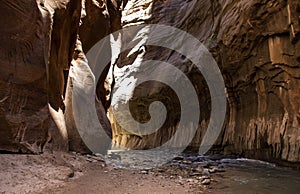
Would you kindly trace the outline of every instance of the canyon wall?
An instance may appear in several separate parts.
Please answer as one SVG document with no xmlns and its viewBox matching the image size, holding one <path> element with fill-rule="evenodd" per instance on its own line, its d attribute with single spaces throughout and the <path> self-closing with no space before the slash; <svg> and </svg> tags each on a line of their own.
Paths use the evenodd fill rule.
<svg viewBox="0 0 300 194">
<path fill-rule="evenodd" d="M 0 57 L 1 61 L 0 70 L 0 150 L 7 152 L 38 153 L 48 150 L 69 150 L 89 152 L 82 141 L 76 129 L 73 118 L 72 107 L 72 78 L 68 79 L 69 70 L 85 62 L 85 53 L 99 40 L 113 31 L 121 28 L 120 21 L 120 11 L 123 1 L 67 0 L 54 1 L 50 0 L 20 0 L 12 1 L 6 0 L 0 3 L 0 9 L 3 16 L 0 20 L 2 26 L 0 32 Z M 97 101 L 96 108 L 102 110 L 100 116 L 106 126 L 107 134 L 112 132 L 104 110 L 105 94 L 104 81 L 106 76 L 105 72 L 97 86 L 98 98 L 103 101 Z"/>
<path fill-rule="evenodd" d="M 226 85 L 227 101 L 227 112 L 224 127 L 214 147 L 213 151 L 229 154 L 233 154 L 276 162 L 300 162 L 300 106 L 299 94 L 300 52 L 300 0 L 273 0 L 269 1 L 247 0 L 236 1 L 230 0 L 219 1 L 189 0 L 164 0 L 157 1 L 149 0 L 145 1 L 131 0 L 122 13 L 122 24 L 124 28 L 131 26 L 143 24 L 160 24 L 174 26 L 191 34 L 203 43 L 212 53 L 222 73 Z M 154 134 L 143 136 L 130 133 L 118 124 L 114 114 L 110 114 L 113 130 L 113 142 L 115 147 L 122 146 L 137 149 L 147 149 L 160 146 L 172 136 L 180 119 L 180 111 L 178 99 L 170 87 L 154 81 L 137 86 L 134 93 L 130 97 L 119 95 L 113 97 L 113 106 L 118 106 L 128 99 L 134 119 L 143 123 L 150 120 L 148 108 L 150 103 L 158 100 L 163 102 L 169 112 L 167 119 L 159 131 Z M 197 150 L 205 133 L 210 115 L 211 100 L 208 88 L 203 77 L 184 56 L 167 49 L 150 46 L 140 47 L 126 53 L 120 58 L 115 69 L 115 91 L 125 89 L 124 85 L 130 85 L 127 78 L 134 77 L 138 79 L 142 65 L 141 61 L 151 59 L 167 62 L 175 66 L 187 75 L 197 91 L 201 113 L 199 127 L 195 137 L 189 146 L 189 150 Z M 158 76 L 173 76 L 171 72 L 161 69 Z"/>
<path fill-rule="evenodd" d="M 62 104 L 62 95 L 64 78 L 63 73 L 63 69 L 67 67 L 72 57 L 72 50 L 75 45 L 76 35 L 70 34 L 78 29 L 71 29 L 70 25 L 79 23 L 81 6 L 80 2 L 76 1 L 64 2 L 57 2 L 58 4 L 51 1 L 46 2 L 26 1 L 19 1 L 3 1 L 1 4 L 1 12 L 4 16 L 1 20 L 1 76 L 1 105 L 0 115 L 1 135 L 1 150 L 16 152 L 32 152 L 36 153 L 41 152 L 49 138 L 48 132 L 52 130 L 56 132 L 57 138 L 57 146 L 63 148 L 66 140 L 65 131 L 59 131 L 50 115 L 48 107 L 48 101 L 54 109 L 58 110 Z M 62 21 L 60 24 L 53 25 L 53 20 L 59 20 L 59 16 Z M 61 17 L 69 16 L 69 19 L 63 19 Z M 63 21 L 66 26 L 62 29 Z"/>
<path fill-rule="evenodd" d="M 128 1 L 106 0 L 62 0 L 58 1 L 46 0 L 21 0 L 11 1 L 5 0 L 0 5 L 1 13 L 6 16 L 0 19 L 1 26 L 0 33 L 0 150 L 9 152 L 38 153 L 49 149 L 68 150 L 89 152 L 78 133 L 73 117 L 72 98 L 74 75 L 69 76 L 69 72 L 77 70 L 88 63 L 85 55 L 92 46 L 108 34 L 119 29 L 142 24 L 156 24 L 169 25 L 188 32 L 199 40 L 209 49 L 218 65 L 225 81 L 227 100 L 227 110 L 225 122 L 220 135 L 212 150 L 219 153 L 234 154 L 276 162 L 284 162 L 295 163 L 300 162 L 300 92 L 300 0 L 242 0 L 238 1 L 228 0 L 221 1 L 187 0 L 132 0 Z M 134 149 L 146 149 L 158 147 L 173 136 L 181 116 L 180 100 L 174 90 L 161 82 L 155 81 L 146 82 L 136 87 L 134 93 L 130 95 L 113 95 L 111 100 L 107 95 L 113 86 L 114 91 L 128 90 L 127 86 L 135 86 L 129 79 L 145 75 L 138 70 L 142 67 L 141 61 L 156 60 L 170 63 L 186 75 L 197 92 L 201 115 L 197 128 L 196 134 L 187 149 L 197 151 L 207 128 L 211 110 L 211 96 L 206 81 L 201 73 L 185 56 L 166 48 L 139 45 L 121 54 L 114 66 L 110 84 L 105 80 L 110 68 L 109 63 L 97 82 L 96 92 L 98 99 L 96 105 L 99 119 L 107 134 L 113 138 L 113 146 L 123 146 Z M 168 112 L 166 120 L 158 132 L 145 136 L 130 133 L 120 126 L 112 111 L 109 111 L 113 132 L 105 114 L 112 100 L 112 108 L 126 102 L 130 104 L 132 117 L 141 123 L 145 123 L 151 119 L 149 112 L 150 103 L 160 101 L 164 103 Z M 156 78 L 166 77 L 172 79 L 174 84 L 181 79 L 165 68 L 157 69 Z M 112 50 L 108 45 L 106 52 L 112 56 Z M 190 126 L 186 126 L 186 137 L 190 136 L 189 131 Z M 188 106 L 193 107 L 195 102 L 190 102 Z M 148 38 L 142 37 L 141 42 Z"/>
</svg>

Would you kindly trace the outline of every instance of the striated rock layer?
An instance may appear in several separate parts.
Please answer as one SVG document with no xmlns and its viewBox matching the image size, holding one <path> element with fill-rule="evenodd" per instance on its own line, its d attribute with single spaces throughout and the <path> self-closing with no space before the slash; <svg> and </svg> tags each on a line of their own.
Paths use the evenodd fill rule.
<svg viewBox="0 0 300 194">
<path fill-rule="evenodd" d="M 236 1 L 230 0 L 221 1 L 187 0 L 146 1 L 130 0 L 123 12 L 122 21 L 123 27 L 148 23 L 170 25 L 183 30 L 193 35 L 209 48 L 220 68 L 225 82 L 228 106 L 224 128 L 215 145 L 216 151 L 228 154 L 234 154 L 277 162 L 288 162 L 296 164 L 300 161 L 300 43 L 300 0 L 273 0 L 269 1 L 247 0 Z M 158 100 L 164 102 L 168 111 L 168 118 L 160 130 L 154 134 L 143 136 L 132 134 L 118 124 L 117 119 L 111 113 L 114 145 L 137 149 L 146 149 L 160 146 L 173 134 L 179 119 L 180 111 L 176 94 L 168 87 L 158 82 L 150 82 L 137 87 L 133 96 L 116 95 L 112 98 L 113 106 L 118 106 L 128 99 L 134 119 L 144 123 L 150 120 L 148 109 L 151 102 Z M 153 59 L 170 63 L 184 72 L 189 78 L 197 91 L 201 110 L 201 116 L 197 133 L 189 148 L 198 148 L 205 133 L 210 115 L 210 98 L 209 91 L 201 74 L 181 55 L 170 50 L 151 46 L 134 48 L 131 53 L 127 52 L 119 61 L 114 74 L 116 91 L 125 89 L 124 85 L 130 85 L 127 78 L 138 77 L 138 71 L 142 66 L 140 60 Z M 172 72 L 161 69 L 158 76 L 172 76 Z"/>
<path fill-rule="evenodd" d="M 59 32 L 64 30 L 51 25 L 56 18 L 52 18 L 55 11 L 62 13 L 73 15 L 75 20 L 79 23 L 80 15 L 73 13 L 80 10 L 80 3 L 77 9 L 75 1 L 69 2 L 44 2 L 28 1 L 20 0 L 18 1 L 5 1 L 1 3 L 1 12 L 8 17 L 2 17 L 1 22 L 3 27 L 1 31 L 1 73 L 1 105 L 0 115 L 1 135 L 1 150 L 11 151 L 34 152 L 41 152 L 49 137 L 47 132 L 54 127 L 54 131 L 59 132 L 51 118 L 48 108 L 48 100 L 57 111 L 62 104 L 61 93 L 63 89 L 63 64 L 65 67 L 73 54 L 68 52 L 74 42 L 70 36 L 66 33 L 66 39 L 64 43 L 59 40 L 64 35 Z M 65 20 L 66 28 L 70 23 L 73 18 L 69 21 Z M 63 131 L 60 137 L 58 135 L 57 139 L 62 138 L 60 142 L 63 142 Z M 51 38 L 56 44 L 51 44 Z M 51 52 L 52 57 L 48 58 Z M 50 79 L 49 75 L 53 76 Z"/>
<path fill-rule="evenodd" d="M 1 25 L 0 34 L 0 57 L 1 61 L 0 70 L 0 151 L 17 152 L 38 153 L 48 149 L 87 151 L 77 131 L 73 121 L 72 102 L 72 78 L 67 81 L 70 67 L 72 68 L 71 62 L 76 65 L 81 63 L 84 58 L 84 54 L 99 40 L 113 31 L 120 29 L 120 12 L 123 1 L 83 0 L 19 0 L 13 1 L 5 0 L 0 3 L 0 9 L 3 16 L 0 20 Z M 97 89 L 99 99 L 103 100 L 98 102 L 97 108 L 102 110 L 99 116 L 106 125 L 107 133 L 112 133 L 102 104 L 106 104 L 104 81 L 106 76 L 104 71 L 104 75 L 100 78 Z"/>
<path fill-rule="evenodd" d="M 72 150 L 84 152 L 88 150 L 79 135 L 73 118 L 72 99 L 73 86 L 75 78 L 74 74 L 69 76 L 69 71 L 77 71 L 87 63 L 85 55 L 92 46 L 105 36 L 119 29 L 141 24 L 161 24 L 173 26 L 190 33 L 209 48 L 221 70 L 226 85 L 227 99 L 227 112 L 224 126 L 213 150 L 227 154 L 234 154 L 272 161 L 287 162 L 296 165 L 300 160 L 300 52 L 300 0 L 242 0 L 238 1 L 228 0 L 221 1 L 187 0 L 132 0 L 128 1 L 108 0 L 18 0 L 14 1 L 4 0 L 0 5 L 0 10 L 5 17 L 0 18 L 0 60 L 0 151 L 37 153 L 49 149 Z M 157 147 L 168 141 L 174 134 L 180 118 L 180 100 L 174 90 L 158 81 L 150 81 L 138 86 L 133 94 L 125 95 L 121 92 L 109 97 L 110 86 L 106 78 L 110 68 L 109 63 L 97 82 L 96 92 L 98 99 L 95 104 L 98 116 L 108 135 L 112 135 L 114 146 L 123 146 L 133 149 L 147 149 Z M 135 86 L 132 78 L 145 75 L 139 72 L 142 66 L 141 61 L 150 59 L 170 63 L 187 75 L 197 93 L 201 112 L 199 126 L 186 126 L 186 138 L 190 136 L 189 127 L 198 127 L 197 133 L 188 148 L 192 150 L 197 150 L 206 131 L 211 112 L 211 102 L 209 90 L 204 78 L 185 56 L 171 50 L 154 46 L 137 46 L 120 54 L 114 68 L 111 86 L 117 91 L 126 91 L 129 86 Z M 151 119 L 148 109 L 153 101 L 160 101 L 164 103 L 168 112 L 166 120 L 158 132 L 148 135 L 134 135 L 121 127 L 111 111 L 110 118 L 113 130 L 113 134 L 106 115 L 111 100 L 113 107 L 117 107 L 125 102 L 129 103 L 133 118 L 141 123 L 145 123 Z M 156 78 L 167 77 L 175 83 L 181 79 L 166 68 L 152 69 Z M 103 51 L 110 55 L 113 53 L 108 44 Z M 141 38 L 140 42 L 147 40 L 146 36 Z M 193 107 L 195 102 L 191 102 L 188 106 Z M 188 52 L 196 52 L 187 47 Z M 156 117 L 163 118 L 163 114 Z"/>
</svg>

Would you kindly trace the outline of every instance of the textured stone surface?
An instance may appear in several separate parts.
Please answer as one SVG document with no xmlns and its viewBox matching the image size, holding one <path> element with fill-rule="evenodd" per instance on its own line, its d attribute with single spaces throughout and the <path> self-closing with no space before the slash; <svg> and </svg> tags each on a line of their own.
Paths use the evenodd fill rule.
<svg viewBox="0 0 300 194">
<path fill-rule="evenodd" d="M 18 152 L 40 152 L 47 148 L 65 149 L 87 151 L 77 132 L 72 115 L 72 79 L 68 79 L 69 69 L 84 62 L 85 58 L 84 54 L 101 38 L 122 27 L 147 23 L 153 23 L 169 25 L 185 30 L 203 42 L 212 52 L 221 70 L 226 84 L 228 107 L 225 125 L 216 146 L 218 151 L 273 161 L 300 162 L 300 136 L 300 103 L 299 99 L 300 59 L 300 4 L 299 0 L 243 0 L 239 1 L 169 0 L 160 1 L 148 0 L 130 0 L 121 15 L 121 10 L 128 1 L 76 0 L 61 0 L 57 1 L 47 0 L 20 0 L 12 1 L 4 0 L 0 6 L 0 10 L 6 17 L 1 18 L 0 41 L 0 150 Z M 111 114 L 114 144 L 134 148 L 143 149 L 155 147 L 164 143 L 174 134 L 180 115 L 179 102 L 175 92 L 165 85 L 157 82 L 147 82 L 136 89 L 134 98 L 128 97 L 133 115 L 137 121 L 146 122 L 151 118 L 148 112 L 149 104 L 155 100 L 164 102 L 169 112 L 167 119 L 160 131 L 153 135 L 144 136 L 132 135 L 121 128 Z M 132 53 L 124 52 L 120 57 L 114 72 L 115 89 L 122 88 L 128 77 L 132 76 L 139 67 L 140 60 L 154 59 L 164 61 L 172 64 L 188 75 L 198 94 L 201 113 L 199 129 L 189 148 L 197 148 L 205 132 L 210 116 L 210 98 L 209 91 L 204 79 L 185 57 L 173 51 L 152 46 L 134 48 Z M 110 87 L 106 79 L 109 65 L 101 76 L 97 84 L 97 108 L 100 120 L 110 136 L 111 132 L 105 113 L 111 102 L 109 95 Z M 171 72 L 161 68 L 157 76 L 172 76 Z M 115 96 L 112 100 L 115 105 L 124 101 L 124 96 Z M 105 52 L 111 53 L 109 46 Z M 175 76 L 173 81 L 179 80 Z"/>
<path fill-rule="evenodd" d="M 78 50 L 74 53 L 77 41 L 81 40 L 85 53 L 99 40 L 111 32 L 120 28 L 120 11 L 123 1 L 69 0 L 61 0 L 57 1 L 49 0 L 22 0 L 12 1 L 4 0 L 0 6 L 1 13 L 7 16 L 0 19 L 2 27 L 0 31 L 0 57 L 1 61 L 0 72 L 0 150 L 16 152 L 42 152 L 45 148 L 50 149 L 68 150 L 69 149 L 79 151 L 85 150 L 72 119 L 72 109 L 65 113 L 66 105 L 70 105 L 73 99 L 69 98 L 65 99 L 66 91 L 72 92 L 71 86 L 67 88 L 68 72 L 73 59 L 78 60 Z M 111 133 L 102 103 L 105 103 L 105 89 L 103 85 L 106 76 L 105 71 L 98 85 L 98 96 L 103 102 L 98 103 L 100 108 L 99 117 L 106 125 L 107 133 Z"/>
<path fill-rule="evenodd" d="M 299 91 L 300 44 L 299 40 L 300 20 L 300 1 L 275 0 L 269 1 L 258 1 L 254 0 L 240 1 L 204 1 L 200 0 L 184 1 L 177 0 L 167 1 L 145 1 L 133 0 L 128 2 L 122 18 L 123 26 L 137 25 L 141 23 L 155 23 L 175 26 L 192 34 L 206 45 L 212 52 L 221 70 L 226 84 L 228 107 L 227 115 L 224 129 L 216 145 L 219 151 L 247 156 L 272 161 L 280 161 L 299 162 L 300 158 Z M 201 119 L 198 132 L 190 147 L 195 148 L 199 147 L 199 143 L 205 132 L 210 114 L 210 98 L 208 89 L 202 76 L 192 68 L 190 63 L 185 61 L 183 57 L 176 53 L 169 50 L 151 47 L 145 49 L 139 48 L 141 53 L 135 53 L 130 56 L 125 56 L 118 64 L 122 73 L 115 73 L 116 83 L 115 87 L 122 87 L 125 81 L 124 75 L 128 77 L 135 76 L 136 69 L 140 68 L 138 63 L 143 59 L 154 59 L 168 62 L 179 68 L 190 77 L 199 95 L 199 101 L 201 109 Z M 153 83 L 149 83 L 143 88 L 138 86 L 136 94 L 130 103 L 135 107 L 133 117 L 142 122 L 149 121 L 147 103 L 158 99 L 165 101 L 169 98 L 174 99 L 174 96 L 167 87 Z M 129 134 L 114 121 L 115 117 L 111 116 L 113 127 L 115 145 L 121 145 L 126 147 L 143 149 L 161 145 L 161 131 L 155 136 L 148 136 L 142 137 Z M 178 113 L 178 104 L 173 100 L 167 106 L 173 117 L 164 124 L 162 133 L 164 138 L 170 138 L 175 127 Z M 124 102 L 123 96 L 112 99 L 115 104 Z M 165 72 L 164 76 L 169 76 L 170 72 Z M 170 98 L 164 95 L 170 93 Z"/>
<path fill-rule="evenodd" d="M 9 17 L 0 19 L 3 27 L 1 30 L 1 53 L 1 74 L 1 85 L 0 89 L 1 101 L 0 107 L 1 143 L 1 150 L 16 151 L 23 150 L 40 151 L 46 141 L 47 137 L 48 127 L 50 120 L 47 103 L 47 90 L 46 67 L 46 62 L 45 55 L 48 51 L 50 26 L 50 14 L 34 1 L 18 1 L 5 1 L 1 3 L 1 12 Z M 43 10 L 44 17 L 41 10 Z"/>
<path fill-rule="evenodd" d="M 78 34 L 79 38 L 77 41 L 74 57 L 70 71 L 76 70 L 82 71 L 79 66 L 83 66 L 88 63 L 85 55 L 91 47 L 104 37 L 121 28 L 120 17 L 122 7 L 125 2 L 119 1 L 103 1 L 87 0 L 83 2 L 83 7 L 81 17 L 82 24 L 80 25 Z M 79 134 L 73 117 L 72 100 L 72 96 L 74 77 L 70 76 L 68 82 L 66 91 L 66 98 L 65 102 L 66 106 L 66 114 L 65 112 L 66 125 L 69 137 L 69 142 L 70 150 L 85 152 L 90 152 L 82 140 Z M 98 118 L 107 135 L 111 137 L 111 127 L 108 119 L 106 115 L 106 111 L 110 105 L 110 99 L 106 97 L 110 87 L 106 84 L 106 77 L 109 70 L 110 64 L 107 64 L 107 66 L 97 82 L 96 93 L 98 99 L 95 101 Z M 111 55 L 110 43 L 108 41 L 101 52 Z M 84 73 L 88 76 L 87 72 Z"/>
</svg>

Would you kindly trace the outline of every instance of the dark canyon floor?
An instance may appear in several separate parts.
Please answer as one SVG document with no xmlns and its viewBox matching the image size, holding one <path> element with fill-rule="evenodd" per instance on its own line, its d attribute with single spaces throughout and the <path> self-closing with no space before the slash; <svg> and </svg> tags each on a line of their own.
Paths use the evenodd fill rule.
<svg viewBox="0 0 300 194">
<path fill-rule="evenodd" d="M 149 193 L 179 193 L 210 193 L 215 194 L 219 193 L 256 194 L 275 194 L 298 193 L 300 186 L 300 175 L 299 171 L 278 167 L 272 164 L 248 159 L 226 158 L 218 156 L 205 156 L 184 155 L 176 157 L 171 161 L 159 167 L 153 168 L 126 168 L 115 161 L 120 158 L 116 157 L 106 163 L 98 156 L 56 152 L 56 153 L 37 155 L 27 155 L 5 154 L 0 155 L 0 193 L 112 193 L 140 193 L 144 194 Z"/>
</svg>

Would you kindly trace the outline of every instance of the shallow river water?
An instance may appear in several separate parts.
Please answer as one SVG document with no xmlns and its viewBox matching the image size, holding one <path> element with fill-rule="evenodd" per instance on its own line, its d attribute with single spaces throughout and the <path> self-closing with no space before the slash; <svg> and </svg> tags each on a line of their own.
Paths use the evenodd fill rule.
<svg viewBox="0 0 300 194">
<path fill-rule="evenodd" d="M 266 163 L 259 161 L 243 159 L 229 159 L 227 160 L 222 160 L 226 170 L 223 174 L 214 174 L 217 180 L 219 176 L 222 181 L 221 183 L 214 186 L 214 190 L 219 191 L 215 193 L 224 193 L 259 194 L 300 194 L 300 172 L 293 170 L 285 168 L 277 167 L 275 165 Z"/>
<path fill-rule="evenodd" d="M 183 154 L 176 157 L 176 154 L 171 152 L 153 151 L 110 151 L 107 157 L 107 162 L 115 166 L 122 168 L 145 170 L 160 169 L 159 171 L 170 172 L 181 178 L 177 172 L 172 172 L 173 168 L 184 170 L 185 170 L 188 177 L 191 172 L 195 173 L 195 169 L 201 168 L 202 170 L 206 168 L 210 170 L 216 168 L 218 172 L 211 174 L 212 183 L 210 186 L 209 193 L 232 194 L 300 194 L 300 171 L 290 169 L 276 166 L 276 165 L 261 161 L 241 158 L 236 158 L 232 159 L 217 156 L 203 156 L 187 155 Z M 175 157 L 175 160 L 170 159 Z M 195 179 L 198 177 L 191 177 Z"/>
</svg>

